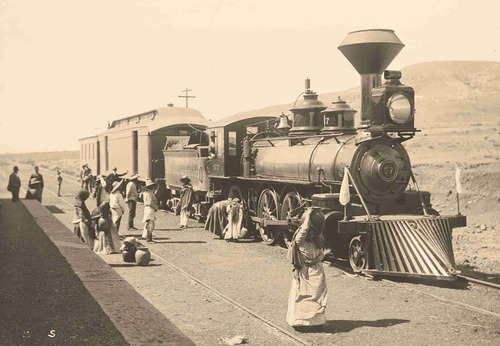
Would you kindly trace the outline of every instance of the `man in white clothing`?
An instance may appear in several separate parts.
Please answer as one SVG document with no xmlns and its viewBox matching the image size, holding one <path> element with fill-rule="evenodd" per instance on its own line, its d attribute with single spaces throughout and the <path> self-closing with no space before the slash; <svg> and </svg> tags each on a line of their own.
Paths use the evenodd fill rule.
<svg viewBox="0 0 500 346">
<path fill-rule="evenodd" d="M 126 202 L 128 206 L 129 211 L 128 220 L 128 230 L 138 230 L 134 226 L 134 219 L 136 215 L 136 206 L 138 197 L 137 184 L 137 180 L 140 176 L 138 174 L 134 174 L 130 179 L 126 187 Z"/>
</svg>

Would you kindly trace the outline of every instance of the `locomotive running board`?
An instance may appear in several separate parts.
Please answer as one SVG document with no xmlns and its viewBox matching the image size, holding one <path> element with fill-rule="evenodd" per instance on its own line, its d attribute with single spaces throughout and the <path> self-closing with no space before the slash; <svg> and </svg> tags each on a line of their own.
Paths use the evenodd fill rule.
<svg viewBox="0 0 500 346">
<path fill-rule="evenodd" d="M 449 218 L 441 217 L 429 218 L 421 217 L 412 219 L 400 220 L 383 220 L 370 222 L 365 237 L 365 247 L 368 251 L 368 267 L 361 272 L 372 275 L 389 276 L 400 276 L 426 278 L 445 280 L 455 280 L 457 274 L 452 245 L 452 226 Z"/>
</svg>

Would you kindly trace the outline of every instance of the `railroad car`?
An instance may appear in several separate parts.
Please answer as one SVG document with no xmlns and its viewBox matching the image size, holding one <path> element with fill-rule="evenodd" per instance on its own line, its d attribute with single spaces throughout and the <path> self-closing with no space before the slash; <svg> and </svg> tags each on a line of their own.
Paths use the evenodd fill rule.
<svg viewBox="0 0 500 346">
<path fill-rule="evenodd" d="M 196 136 L 199 136 L 209 123 L 199 111 L 188 108 L 172 107 L 171 106 L 152 110 L 147 112 L 115 120 L 109 124 L 107 129 L 98 135 L 80 139 L 80 160 L 82 164 L 88 163 L 94 174 L 105 174 L 115 167 L 121 172 L 136 173 L 140 175 L 140 180 L 164 178 L 165 172 L 164 161 L 162 152 L 165 147 L 181 146 L 197 140 Z"/>
<path fill-rule="evenodd" d="M 165 182 L 174 199 L 179 197 L 181 188 L 180 177 L 185 176 L 190 178 L 196 197 L 194 205 L 193 216 L 200 221 L 204 220 L 209 207 L 213 202 L 234 195 L 234 191 L 229 191 L 233 177 L 240 175 L 242 152 L 242 140 L 249 134 L 266 133 L 265 128 L 269 129 L 276 124 L 276 115 L 256 115 L 248 117 L 240 115 L 234 115 L 212 123 L 206 130 L 193 138 L 189 144 L 175 147 L 166 147 L 164 151 L 165 175 Z M 170 205 L 176 205 L 173 201 Z"/>
</svg>

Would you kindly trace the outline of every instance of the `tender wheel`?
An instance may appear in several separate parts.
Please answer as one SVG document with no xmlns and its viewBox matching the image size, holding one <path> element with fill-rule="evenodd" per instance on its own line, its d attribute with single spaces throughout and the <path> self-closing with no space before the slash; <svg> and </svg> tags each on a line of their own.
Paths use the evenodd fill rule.
<svg viewBox="0 0 500 346">
<path fill-rule="evenodd" d="M 351 239 L 349 246 L 349 262 L 354 272 L 359 273 L 365 268 L 366 264 L 366 253 L 364 244 L 361 239 L 361 236 L 358 236 Z"/>
<path fill-rule="evenodd" d="M 260 218 L 268 220 L 278 220 L 278 203 L 277 196 L 275 192 L 269 189 L 265 189 L 261 194 L 258 201 L 257 216 Z M 269 245 L 274 245 L 276 240 L 273 232 L 268 227 L 266 228 L 259 224 L 258 223 L 257 228 L 263 241 Z"/>
<path fill-rule="evenodd" d="M 280 219 L 283 220 L 296 215 L 301 211 L 302 197 L 295 191 L 289 191 L 283 199 L 281 207 Z M 291 242 L 293 233 L 295 229 L 290 228 L 286 229 L 283 229 L 281 233 L 282 233 L 283 242 L 286 247 L 289 247 Z"/>
</svg>

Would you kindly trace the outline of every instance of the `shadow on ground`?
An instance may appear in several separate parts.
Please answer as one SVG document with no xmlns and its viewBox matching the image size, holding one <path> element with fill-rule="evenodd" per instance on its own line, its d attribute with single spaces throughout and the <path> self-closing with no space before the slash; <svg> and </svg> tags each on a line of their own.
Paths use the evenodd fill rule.
<svg viewBox="0 0 500 346">
<path fill-rule="evenodd" d="M 411 321 L 404 319 L 381 319 L 379 320 L 370 321 L 362 320 L 329 320 L 326 325 L 319 327 L 311 327 L 295 328 L 299 331 L 305 333 L 327 333 L 336 334 L 349 332 L 357 328 L 363 327 L 367 327 L 384 328 L 403 323 L 407 323 Z"/>
<path fill-rule="evenodd" d="M 50 211 L 53 214 L 64 214 L 65 212 L 61 209 L 54 205 L 45 205 L 46 209 Z"/>
<path fill-rule="evenodd" d="M 483 272 L 478 271 L 476 267 L 468 264 L 464 265 L 458 265 L 457 269 L 461 271 L 462 275 L 481 280 L 486 281 L 491 283 L 500 284 L 500 274 L 483 273 Z"/>
<path fill-rule="evenodd" d="M 154 243 L 159 244 L 199 244 L 206 243 L 206 241 L 167 241 L 158 241 L 158 239 L 163 239 L 161 238 L 152 238 L 154 239 Z M 168 239 L 170 238 L 165 238 Z"/>
<path fill-rule="evenodd" d="M 110 263 L 109 266 L 114 267 L 139 267 L 136 263 Z M 146 267 L 155 267 L 160 266 L 163 264 L 159 264 L 149 263 Z M 141 267 L 143 266 L 139 266 Z"/>
</svg>

